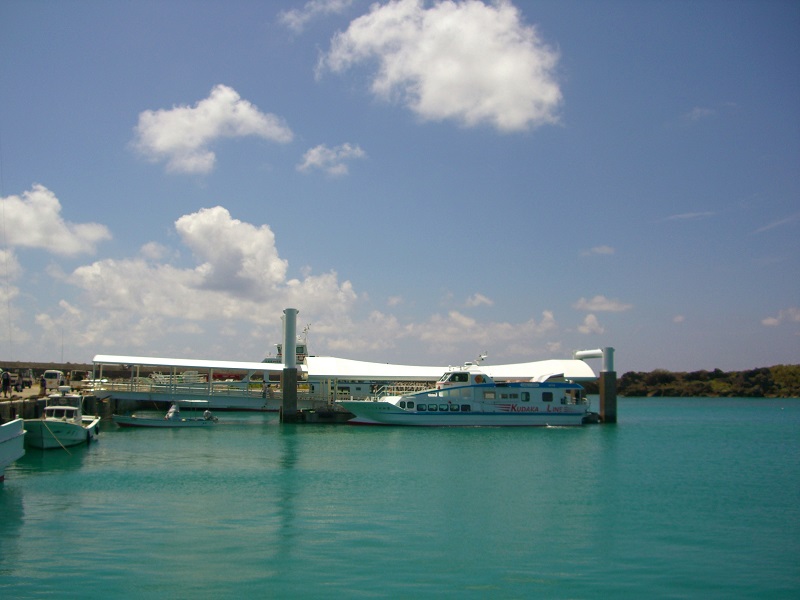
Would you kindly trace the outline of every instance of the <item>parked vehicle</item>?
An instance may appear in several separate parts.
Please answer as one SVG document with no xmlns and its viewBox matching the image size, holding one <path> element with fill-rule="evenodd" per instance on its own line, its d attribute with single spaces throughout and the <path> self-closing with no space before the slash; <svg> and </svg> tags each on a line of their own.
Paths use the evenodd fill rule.
<svg viewBox="0 0 800 600">
<path fill-rule="evenodd" d="M 21 382 L 23 387 L 28 388 L 32 387 L 33 383 L 33 374 L 31 369 L 22 369 L 20 373 Z"/>
<path fill-rule="evenodd" d="M 57 370 L 47 370 L 42 374 L 46 385 L 46 389 L 49 393 L 50 390 L 58 391 L 59 386 L 66 385 L 66 378 L 64 372 Z"/>
</svg>

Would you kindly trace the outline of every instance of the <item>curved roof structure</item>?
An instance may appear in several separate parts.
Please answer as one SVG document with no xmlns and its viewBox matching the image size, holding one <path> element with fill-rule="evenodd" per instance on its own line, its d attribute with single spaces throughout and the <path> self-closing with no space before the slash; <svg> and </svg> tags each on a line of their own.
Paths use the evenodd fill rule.
<svg viewBox="0 0 800 600">
<path fill-rule="evenodd" d="M 284 369 L 284 365 L 280 363 L 248 362 L 174 358 L 110 355 L 96 355 L 93 359 L 93 364 L 108 365 L 135 365 L 151 367 L 194 369 L 211 369 L 218 371 L 236 370 L 266 372 L 280 372 Z"/>
<path fill-rule="evenodd" d="M 298 368 L 310 378 L 377 381 L 429 381 L 438 380 L 444 372 L 461 366 L 419 366 L 369 362 L 330 357 L 308 356 Z M 566 379 L 579 380 L 595 380 L 597 377 L 589 365 L 582 360 L 560 360 L 556 359 L 503 365 L 490 365 L 482 364 L 475 367 L 497 380 L 520 379 L 543 379 L 549 376 L 563 375 Z M 212 370 L 219 371 L 237 370 L 259 372 L 281 372 L 286 366 L 281 363 L 246 362 L 111 355 L 96 355 L 93 360 L 94 364 L 135 365 L 151 367 Z"/>
</svg>

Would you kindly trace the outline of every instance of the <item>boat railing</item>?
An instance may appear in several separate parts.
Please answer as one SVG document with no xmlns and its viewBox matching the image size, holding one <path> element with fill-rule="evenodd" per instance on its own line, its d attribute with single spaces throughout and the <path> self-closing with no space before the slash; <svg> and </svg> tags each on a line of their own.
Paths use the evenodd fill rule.
<svg viewBox="0 0 800 600">
<path fill-rule="evenodd" d="M 400 396 L 408 394 L 420 392 L 431 388 L 430 383 L 424 382 L 403 382 L 401 383 L 395 383 L 379 386 L 375 391 L 374 398 L 379 399 L 388 396 Z"/>
</svg>

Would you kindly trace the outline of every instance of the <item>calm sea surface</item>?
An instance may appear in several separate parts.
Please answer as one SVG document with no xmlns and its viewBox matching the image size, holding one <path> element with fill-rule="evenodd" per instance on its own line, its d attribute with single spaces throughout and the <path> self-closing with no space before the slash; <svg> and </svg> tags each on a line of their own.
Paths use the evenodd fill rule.
<svg viewBox="0 0 800 600">
<path fill-rule="evenodd" d="M 302 425 L 281 427 L 275 414 L 223 413 L 217 428 L 173 430 L 119 429 L 105 422 L 99 443 L 69 450 L 32 451 L 8 469 L 0 491 L 0 598 L 425 598 L 800 598 L 800 400 L 700 399 L 620 399 L 618 425 L 539 429 L 515 428 L 433 429 Z"/>
</svg>

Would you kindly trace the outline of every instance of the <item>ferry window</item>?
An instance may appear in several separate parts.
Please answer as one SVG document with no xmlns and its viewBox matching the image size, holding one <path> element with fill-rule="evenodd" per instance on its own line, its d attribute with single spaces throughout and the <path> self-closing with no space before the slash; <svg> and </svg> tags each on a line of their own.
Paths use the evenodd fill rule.
<svg viewBox="0 0 800 600">
<path fill-rule="evenodd" d="M 461 407 L 461 411 L 464 412 L 468 412 L 471 410 L 471 406 L 468 404 L 462 404 Z"/>
<path fill-rule="evenodd" d="M 542 396 L 542 400 L 545 402 L 552 402 L 553 398 L 553 393 L 551 392 L 543 392 Z"/>
<path fill-rule="evenodd" d="M 439 410 L 442 411 L 446 412 L 450 409 L 449 408 L 448 404 L 440 404 L 439 406 Z"/>
<path fill-rule="evenodd" d="M 512 393 L 514 394 L 509 394 L 509 397 L 512 399 L 518 399 L 519 397 L 520 396 L 516 393 Z"/>
<path fill-rule="evenodd" d="M 528 392 L 522 392 L 522 401 L 526 402 L 530 401 L 530 393 Z"/>
<path fill-rule="evenodd" d="M 493 391 L 484 391 L 484 399 L 489 400 L 494 400 L 497 394 Z"/>
<path fill-rule="evenodd" d="M 455 373 L 451 379 L 452 381 L 462 383 L 466 383 L 468 380 L 468 374 L 466 373 Z"/>
<path fill-rule="evenodd" d="M 412 401 L 408 401 L 407 406 L 407 408 L 412 409 L 414 408 L 414 402 Z"/>
<path fill-rule="evenodd" d="M 451 404 L 450 407 L 450 411 L 453 412 L 457 412 L 459 409 L 459 405 L 457 404 Z"/>
<path fill-rule="evenodd" d="M 400 408 L 406 408 L 406 402 L 404 401 L 400 401 L 398 404 Z"/>
<path fill-rule="evenodd" d="M 426 411 L 427 409 L 427 405 L 425 404 L 418 404 L 417 407 L 417 411 Z"/>
<path fill-rule="evenodd" d="M 468 387 L 465 387 L 460 389 L 460 396 L 465 397 L 472 397 L 472 388 Z"/>
<path fill-rule="evenodd" d="M 509 395 L 504 393 L 505 394 L 501 394 L 501 399 L 508 399 Z"/>
<path fill-rule="evenodd" d="M 429 411 L 437 411 L 437 405 L 435 404 L 430 404 L 429 407 Z"/>
</svg>

